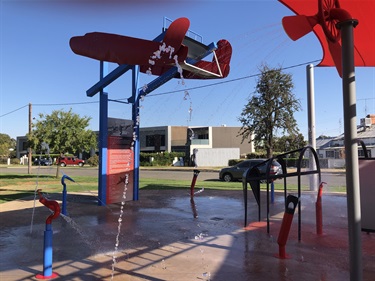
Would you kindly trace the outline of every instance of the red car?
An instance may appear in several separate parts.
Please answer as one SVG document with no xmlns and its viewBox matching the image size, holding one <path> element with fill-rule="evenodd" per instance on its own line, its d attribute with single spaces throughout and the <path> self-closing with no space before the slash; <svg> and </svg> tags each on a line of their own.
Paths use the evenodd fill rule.
<svg viewBox="0 0 375 281">
<path fill-rule="evenodd" d="M 56 162 L 56 164 L 61 166 L 64 167 L 68 165 L 77 165 L 81 167 L 83 167 L 85 163 L 85 161 L 74 156 L 65 156 L 63 157 L 59 157 Z"/>
</svg>

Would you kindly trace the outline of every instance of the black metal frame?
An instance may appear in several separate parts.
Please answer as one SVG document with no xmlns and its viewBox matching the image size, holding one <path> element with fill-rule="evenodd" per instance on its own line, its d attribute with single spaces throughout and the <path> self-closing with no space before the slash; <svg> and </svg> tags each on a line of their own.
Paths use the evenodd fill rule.
<svg viewBox="0 0 375 281">
<path fill-rule="evenodd" d="M 270 158 L 256 165 L 244 173 L 242 178 L 244 199 L 245 214 L 244 215 L 244 225 L 246 228 L 247 222 L 247 184 L 249 183 L 258 204 L 258 220 L 260 221 L 261 212 L 260 195 L 260 181 L 266 180 L 267 184 L 266 193 L 267 191 L 267 232 L 269 235 L 270 229 L 270 211 L 269 204 L 270 206 L 269 193 L 269 184 L 274 180 L 282 178 L 284 179 L 284 201 L 286 205 L 287 191 L 286 177 L 298 176 L 298 200 L 299 198 L 298 207 L 298 240 L 301 240 L 301 176 L 305 175 L 318 174 L 319 176 L 319 184 L 321 181 L 321 175 L 320 166 L 317 154 L 314 148 L 310 146 L 307 146 L 302 148 L 284 153 L 275 157 Z M 301 171 L 301 167 L 303 156 L 307 150 L 310 150 L 315 159 L 316 169 L 305 171 Z M 298 153 L 299 153 L 299 158 L 297 164 L 297 171 L 288 173 L 285 159 L 288 155 Z M 271 165 L 274 159 L 282 165 L 282 174 L 276 175 L 269 175 Z M 257 167 L 265 164 L 267 163 L 266 173 L 264 176 L 260 176 L 259 171 Z"/>
</svg>

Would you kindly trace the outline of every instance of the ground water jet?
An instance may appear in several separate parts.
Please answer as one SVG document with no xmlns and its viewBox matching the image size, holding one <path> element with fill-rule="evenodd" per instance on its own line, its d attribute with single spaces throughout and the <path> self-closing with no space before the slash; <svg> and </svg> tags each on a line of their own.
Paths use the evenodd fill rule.
<svg viewBox="0 0 375 281">
<path fill-rule="evenodd" d="M 52 220 L 56 219 L 60 214 L 60 207 L 57 201 L 47 199 L 43 196 L 41 192 L 43 190 L 39 189 L 37 191 L 40 197 L 39 202 L 46 206 L 52 213 L 47 217 L 46 222 L 46 227 L 44 233 L 44 245 L 43 268 L 43 274 L 36 275 L 36 279 L 51 279 L 57 277 L 58 275 L 52 271 L 53 250 L 52 247 L 52 237 L 53 233 L 52 226 Z"/>
<path fill-rule="evenodd" d="M 62 204 L 62 214 L 66 216 L 67 216 L 67 190 L 66 186 L 65 179 L 69 180 L 73 182 L 76 182 L 73 179 L 68 176 L 64 174 L 61 179 L 61 183 L 63 186 Z"/>
</svg>

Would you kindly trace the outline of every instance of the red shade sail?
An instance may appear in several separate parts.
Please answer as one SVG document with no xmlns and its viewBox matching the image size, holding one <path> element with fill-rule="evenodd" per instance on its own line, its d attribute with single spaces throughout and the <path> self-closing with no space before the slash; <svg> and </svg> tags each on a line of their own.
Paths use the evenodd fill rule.
<svg viewBox="0 0 375 281">
<path fill-rule="evenodd" d="M 283 25 L 286 32 L 292 40 L 296 40 L 313 30 L 322 45 L 323 53 L 323 57 L 318 66 L 335 66 L 341 75 L 341 44 L 340 31 L 335 24 L 342 21 L 353 19 L 358 20 L 358 25 L 354 30 L 354 49 L 355 47 L 354 60 L 355 66 L 375 66 L 375 0 L 278 0 L 296 14 L 296 16 L 283 17 Z"/>
</svg>

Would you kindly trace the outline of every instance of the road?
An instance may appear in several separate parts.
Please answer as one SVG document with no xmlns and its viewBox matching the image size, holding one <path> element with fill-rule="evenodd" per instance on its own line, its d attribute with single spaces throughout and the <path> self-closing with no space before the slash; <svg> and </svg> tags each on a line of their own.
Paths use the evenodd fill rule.
<svg viewBox="0 0 375 281">
<path fill-rule="evenodd" d="M 188 170 L 184 171 L 180 170 L 164 170 L 146 169 L 142 168 L 140 171 L 140 177 L 147 178 L 164 179 L 168 179 L 191 180 L 193 176 L 193 170 Z M 327 183 L 328 186 L 333 187 L 339 187 L 346 186 L 346 182 L 345 173 L 322 171 L 322 181 Z M 85 167 L 84 168 L 74 167 L 60 167 L 60 174 L 63 173 L 72 177 L 81 175 L 82 176 L 89 176 L 98 177 L 98 169 Z M 219 171 L 208 171 L 202 170 L 198 176 L 197 181 L 209 181 L 219 180 Z M 0 166 L 0 174 L 4 174 L 8 173 L 15 174 L 27 174 L 27 166 L 23 167 L 12 167 Z M 42 167 L 32 166 L 32 174 L 51 175 L 55 175 L 57 167 L 56 166 L 50 167 Z M 309 185 L 309 176 L 301 176 L 301 185 Z M 288 184 L 297 184 L 298 178 L 296 177 L 291 177 L 286 179 Z M 279 181 L 281 184 L 282 180 Z"/>
</svg>

